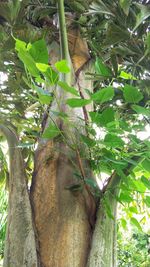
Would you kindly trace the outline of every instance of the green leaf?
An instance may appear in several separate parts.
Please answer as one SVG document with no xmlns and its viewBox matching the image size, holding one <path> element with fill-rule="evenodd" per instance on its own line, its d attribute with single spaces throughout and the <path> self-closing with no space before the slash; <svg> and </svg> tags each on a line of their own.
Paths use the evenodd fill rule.
<svg viewBox="0 0 150 267">
<path fill-rule="evenodd" d="M 133 207 L 129 207 L 129 211 L 133 213 L 138 214 L 138 211 L 136 207 L 132 206 Z"/>
<path fill-rule="evenodd" d="M 100 58 L 97 58 L 95 63 L 95 67 L 96 73 L 102 75 L 100 76 L 108 77 L 112 77 L 112 71 L 109 69 L 111 68 L 109 68 L 104 64 Z"/>
<path fill-rule="evenodd" d="M 138 105 L 133 105 L 131 106 L 133 110 L 137 112 L 139 114 L 141 114 L 148 117 L 150 116 L 150 110 Z"/>
<path fill-rule="evenodd" d="M 63 60 L 56 62 L 55 65 L 56 68 L 59 72 L 64 73 L 69 73 L 70 71 L 70 69 L 66 60 Z"/>
<path fill-rule="evenodd" d="M 100 114 L 97 112 L 89 112 L 90 117 L 93 123 L 96 123 L 98 126 L 100 124 L 101 114 Z"/>
<path fill-rule="evenodd" d="M 36 68 L 37 66 L 38 70 L 44 73 L 51 67 L 47 64 L 40 63 L 36 63 Z"/>
<path fill-rule="evenodd" d="M 27 47 L 27 52 L 28 50 L 30 54 L 34 60 L 36 62 L 48 64 L 49 57 L 46 43 L 44 39 L 40 39 L 42 40 L 39 40 L 31 44 L 29 43 Z"/>
<path fill-rule="evenodd" d="M 148 159 L 144 159 L 141 163 L 142 167 L 147 171 L 150 173 L 150 160 Z"/>
<path fill-rule="evenodd" d="M 46 78 L 51 85 L 56 84 L 58 80 L 58 74 L 47 64 L 40 63 L 36 63 L 36 66 L 41 73 L 43 73 Z"/>
<path fill-rule="evenodd" d="M 32 57 L 28 52 L 23 49 L 19 49 L 18 55 L 20 59 L 24 64 L 26 68 L 27 68 L 31 75 L 35 77 L 39 76 L 39 72 L 37 68 L 33 58 Z"/>
<path fill-rule="evenodd" d="M 136 218 L 132 217 L 130 220 L 131 224 L 135 225 L 138 229 L 138 230 L 142 231 L 142 227 L 141 226 L 137 220 Z"/>
<path fill-rule="evenodd" d="M 127 83 L 124 87 L 123 94 L 124 97 L 126 102 L 131 103 L 138 103 L 142 98 L 143 100 L 143 96 L 142 94 L 137 88 L 130 85 L 127 85 Z"/>
<path fill-rule="evenodd" d="M 129 203 L 133 201 L 133 198 L 129 195 L 128 191 L 124 192 L 126 191 L 122 192 L 121 192 L 119 197 L 119 201 L 122 202 Z"/>
<path fill-rule="evenodd" d="M 42 138 L 47 139 L 52 139 L 57 136 L 60 135 L 60 131 L 58 127 L 54 124 L 50 124 L 48 127 L 48 128 L 45 129 L 43 135 L 42 133 Z"/>
<path fill-rule="evenodd" d="M 121 8 L 122 8 L 124 13 L 125 13 L 125 14 L 127 17 L 129 13 L 130 3 L 131 5 L 131 0 L 121 0 L 119 1 Z"/>
<path fill-rule="evenodd" d="M 150 190 L 150 179 L 149 181 L 146 177 L 142 176 L 141 178 L 141 182 Z"/>
<path fill-rule="evenodd" d="M 126 229 L 127 225 L 127 221 L 125 219 L 121 218 L 121 224 L 124 229 Z"/>
<path fill-rule="evenodd" d="M 93 123 L 94 123 L 98 124 L 96 125 L 107 126 L 107 124 L 114 121 L 115 119 L 115 113 L 112 107 L 109 107 L 105 109 L 101 114 L 96 112 L 89 112 L 89 114 Z"/>
<path fill-rule="evenodd" d="M 118 76 L 121 78 L 128 80 L 137 80 L 132 74 L 124 72 L 125 71 L 121 71 L 120 75 Z"/>
<path fill-rule="evenodd" d="M 136 19 L 136 24 L 133 30 L 134 32 L 144 21 L 145 20 L 150 16 L 150 6 L 148 5 L 144 5 L 137 3 L 136 5 L 138 6 L 140 11 L 137 16 Z"/>
<path fill-rule="evenodd" d="M 107 108 L 102 112 L 99 122 L 101 126 L 107 126 L 107 124 L 114 121 L 115 119 L 115 115 L 114 117 L 115 113 L 112 107 L 108 107 L 110 108 Z"/>
<path fill-rule="evenodd" d="M 115 135 L 111 134 L 108 133 L 105 137 L 104 140 L 104 142 L 107 146 L 115 148 L 119 147 L 117 148 L 122 148 L 124 145 L 124 141 L 119 137 Z"/>
<path fill-rule="evenodd" d="M 93 147 L 96 143 L 96 141 L 92 139 L 87 136 L 81 134 L 81 138 L 85 144 L 86 144 L 90 147 Z"/>
<path fill-rule="evenodd" d="M 133 184 L 134 184 L 136 189 L 137 189 L 138 192 L 144 193 L 146 190 L 146 188 L 144 184 L 139 180 L 132 180 Z"/>
<path fill-rule="evenodd" d="M 67 83 L 62 81 L 58 81 L 58 85 L 65 91 L 77 96 L 79 96 L 79 94 L 75 88 L 74 87 L 70 87 Z"/>
<path fill-rule="evenodd" d="M 39 97 L 39 99 L 42 105 L 43 104 L 49 104 L 52 100 L 53 98 L 50 93 L 37 86 L 33 86 L 35 87 L 33 88 L 37 93 Z"/>
<path fill-rule="evenodd" d="M 73 108 L 82 107 L 89 104 L 91 101 L 90 99 L 81 99 L 75 98 L 71 98 L 66 101 L 66 102 L 69 106 Z"/>
<path fill-rule="evenodd" d="M 145 197 L 144 201 L 148 208 L 149 207 L 150 209 L 150 196 L 146 196 L 146 199 Z"/>
<path fill-rule="evenodd" d="M 101 104 L 108 101 L 112 100 L 114 96 L 114 91 L 113 87 L 110 86 L 103 89 L 100 89 L 99 91 L 95 93 L 91 96 L 92 100 L 100 102 Z"/>
<path fill-rule="evenodd" d="M 15 48 L 17 52 L 18 50 L 18 52 L 23 49 L 24 50 L 26 50 L 27 45 L 26 42 L 23 41 L 15 38 Z"/>
</svg>

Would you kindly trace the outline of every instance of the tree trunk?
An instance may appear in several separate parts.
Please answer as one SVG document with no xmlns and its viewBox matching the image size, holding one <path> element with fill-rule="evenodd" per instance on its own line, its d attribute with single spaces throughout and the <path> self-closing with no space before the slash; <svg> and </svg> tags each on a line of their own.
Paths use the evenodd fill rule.
<svg viewBox="0 0 150 267">
<path fill-rule="evenodd" d="M 4 126 L 0 125 L 0 129 L 6 137 L 9 145 L 10 160 L 10 164 L 9 187 L 9 196 L 8 211 L 7 228 L 5 244 L 4 257 L 4 267 L 39 267 L 38 263 L 36 249 L 35 235 L 32 220 L 32 215 L 27 186 L 25 174 L 24 169 L 24 165 L 20 149 L 17 147 L 18 143 L 17 137 L 11 128 Z"/>
<path fill-rule="evenodd" d="M 67 96 L 62 94 L 59 89 L 58 93 L 61 98 L 61 106 L 71 120 L 71 125 L 75 126 L 77 130 L 71 129 L 69 125 L 66 126 L 59 124 L 65 133 L 66 139 L 72 134 L 77 145 L 77 149 L 72 150 L 63 139 L 59 138 L 51 141 L 40 141 L 38 148 L 35 154 L 35 164 L 34 171 L 30 193 L 30 202 L 29 199 L 25 176 L 23 163 L 20 150 L 15 146 L 11 160 L 13 157 L 9 197 L 9 209 L 7 233 L 4 264 L 4 267 L 71 267 L 115 267 L 114 253 L 115 227 L 115 221 L 109 218 L 106 212 L 106 208 L 101 201 L 96 215 L 95 201 L 84 181 L 79 181 L 82 185 L 82 190 L 73 191 L 67 189 L 79 183 L 75 178 L 74 172 L 80 172 L 83 176 L 92 178 L 92 174 L 88 160 L 82 158 L 82 150 L 86 149 L 79 144 L 78 131 L 82 132 L 85 127 L 78 118 L 78 115 L 85 120 L 85 109 L 80 109 L 70 110 L 64 106 L 64 101 Z M 85 73 L 88 69 L 84 69 L 77 78 L 77 86 L 82 97 L 85 93 L 84 89 L 92 89 L 92 83 L 85 80 Z M 76 58 L 81 60 L 85 65 L 88 54 L 84 53 L 83 59 L 80 54 L 76 57 L 73 50 L 73 64 L 77 70 L 79 66 L 76 63 Z M 116 200 L 109 195 L 112 212 L 115 219 L 116 211 Z M 77 46 L 82 43 L 81 47 L 86 51 L 85 45 L 79 35 L 75 51 L 77 53 Z M 51 108 L 54 111 L 60 111 L 55 102 Z M 33 214 L 31 216 L 31 205 Z M 94 218 L 97 217 L 96 224 Z M 80 67 L 83 67 L 80 61 Z M 91 109 L 90 105 L 87 109 Z"/>
<path fill-rule="evenodd" d="M 33 213 L 33 224 L 32 219 L 31 210 L 24 171 L 24 167 L 20 150 L 16 147 L 17 143 L 17 138 L 14 144 L 9 143 L 10 147 L 15 147 L 15 149 L 11 149 L 11 159 L 13 153 L 13 160 L 11 164 L 12 173 L 11 173 L 9 197 L 9 208 L 7 232 L 5 251 L 4 267 L 18 267 L 22 266 L 34 267 L 38 266 L 47 267 L 115 267 L 115 234 L 116 228 L 115 221 L 109 217 L 106 211 L 106 206 L 102 200 L 96 214 L 93 200 L 85 188 L 82 192 L 79 190 L 75 192 L 66 189 L 77 183 L 74 176 L 75 171 L 79 170 L 79 163 L 77 159 L 77 154 L 73 151 L 61 140 L 48 141 L 41 144 L 35 154 L 35 167 L 30 195 L 31 204 Z M 114 178 L 114 184 L 110 184 L 111 191 L 108 195 L 111 211 L 115 219 L 116 211 L 116 200 L 113 196 L 115 192 L 114 188 L 118 183 L 116 178 Z M 88 161 L 81 158 L 86 177 L 92 177 Z M 96 223 L 94 221 L 95 214 L 97 218 Z M 37 248 L 38 250 L 38 260 L 37 257 Z M 35 242 L 35 234 L 37 238 Z"/>
<path fill-rule="evenodd" d="M 100 202 L 99 208 L 97 212 L 97 220 L 95 225 L 95 229 L 93 234 L 91 246 L 91 250 L 89 256 L 87 267 L 116 267 L 116 223 L 117 203 L 116 196 L 118 195 L 119 189 L 118 191 L 118 186 L 120 182 L 120 178 L 116 175 L 114 175 L 111 179 L 104 197 Z"/>
</svg>

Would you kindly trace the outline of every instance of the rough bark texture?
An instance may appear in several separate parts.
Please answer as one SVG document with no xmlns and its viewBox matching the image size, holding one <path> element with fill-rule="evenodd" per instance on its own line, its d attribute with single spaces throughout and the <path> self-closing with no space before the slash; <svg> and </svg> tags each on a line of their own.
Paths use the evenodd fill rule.
<svg viewBox="0 0 150 267">
<path fill-rule="evenodd" d="M 91 236 L 91 227 L 89 223 L 89 216 L 86 204 L 86 200 L 81 192 L 74 193 L 65 189 L 67 187 L 75 182 L 75 179 L 73 174 L 75 170 L 69 159 L 69 154 L 72 158 L 71 151 L 62 143 L 56 144 L 50 140 L 37 152 L 35 160 L 35 171 L 31 194 L 32 203 L 34 208 L 34 213 L 35 223 L 37 231 L 39 243 L 40 255 L 42 266 L 47 267 L 84 267 L 86 264 Z M 75 161 L 75 157 L 71 159 Z"/>
<path fill-rule="evenodd" d="M 6 138 L 9 134 L 8 143 L 9 143 L 10 157 L 10 171 L 11 169 L 9 180 L 9 197 L 8 210 L 7 229 L 5 245 L 4 258 L 4 267 L 37 267 L 38 265 L 36 250 L 35 236 L 32 222 L 32 218 L 31 209 L 28 192 L 25 174 L 24 169 L 24 165 L 20 149 L 17 146 L 18 142 L 16 136 L 12 131 L 5 127 L 4 130 L 4 135 L 6 132 Z"/>
<path fill-rule="evenodd" d="M 105 205 L 102 198 L 102 200 L 98 209 L 97 214 L 97 218 L 95 226 L 95 229 L 92 237 L 91 250 L 89 255 L 87 267 L 116 267 L 116 218 L 117 204 L 116 195 L 118 194 L 119 190 L 117 189 L 120 182 L 120 177 L 114 174 L 107 188 L 107 192 L 104 194 L 107 194 L 107 205 L 109 205 L 109 209 L 111 210 L 111 214 L 114 218 L 115 219 L 111 219 L 107 212 L 106 203 Z"/>
<path fill-rule="evenodd" d="M 97 220 L 93 237 L 89 259 L 87 266 L 88 267 L 115 267 L 116 265 L 116 261 L 114 257 L 115 256 L 114 251 L 114 247 L 116 238 L 115 235 L 116 235 L 115 230 L 115 220 L 111 219 L 106 213 L 106 211 L 104 205 L 101 205 L 98 211 L 97 216 Z M 111 206 L 113 214 L 115 214 L 116 210 L 116 200 L 111 201 Z"/>
</svg>

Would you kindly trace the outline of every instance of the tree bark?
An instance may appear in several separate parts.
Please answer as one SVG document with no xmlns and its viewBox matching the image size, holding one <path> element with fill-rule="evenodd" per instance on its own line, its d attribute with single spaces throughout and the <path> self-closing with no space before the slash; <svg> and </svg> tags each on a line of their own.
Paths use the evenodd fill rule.
<svg viewBox="0 0 150 267">
<path fill-rule="evenodd" d="M 35 236 L 33 224 L 32 219 L 31 205 L 30 204 L 27 185 L 25 173 L 24 169 L 24 165 L 20 149 L 18 147 L 18 140 L 16 134 L 7 126 L 0 125 L 0 129 L 7 139 L 9 145 L 10 163 L 9 188 L 9 195 L 8 212 L 7 227 L 5 244 L 4 257 L 4 267 L 39 267 L 38 262 L 36 248 Z"/>
<path fill-rule="evenodd" d="M 116 226 L 117 204 L 117 196 L 119 191 L 118 187 L 120 182 L 120 178 L 118 175 L 114 174 L 111 179 L 110 182 L 107 187 L 107 191 L 105 192 L 104 197 L 100 200 L 100 204 L 97 213 L 97 218 L 91 244 L 91 250 L 89 256 L 87 267 L 116 267 Z M 106 206 L 109 205 L 109 207 Z M 106 210 L 109 209 L 108 211 Z"/>
</svg>

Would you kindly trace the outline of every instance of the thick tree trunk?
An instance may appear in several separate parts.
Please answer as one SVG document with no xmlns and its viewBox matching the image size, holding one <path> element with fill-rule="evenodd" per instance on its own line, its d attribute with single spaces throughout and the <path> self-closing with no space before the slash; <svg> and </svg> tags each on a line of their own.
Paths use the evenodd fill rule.
<svg viewBox="0 0 150 267">
<path fill-rule="evenodd" d="M 97 218 L 91 244 L 91 250 L 89 256 L 87 267 L 116 267 L 116 220 L 117 206 L 117 202 L 116 198 L 118 194 L 119 190 L 118 188 L 120 181 L 120 177 L 117 176 L 119 175 L 114 174 L 111 178 L 110 182 L 108 185 L 107 190 L 103 199 L 101 199 L 99 207 L 97 213 Z"/>
<path fill-rule="evenodd" d="M 4 258 L 4 267 L 39 267 L 38 263 L 36 249 L 35 235 L 33 227 L 32 219 L 32 215 L 27 186 L 25 174 L 24 169 L 24 165 L 20 149 L 17 147 L 18 143 L 17 137 L 13 131 L 8 127 L 0 125 L 0 129 L 6 137 L 9 145 L 10 159 L 10 164 L 9 187 L 9 197 L 8 210 L 7 229 L 5 245 Z"/>
<path fill-rule="evenodd" d="M 74 175 L 73 174 L 75 170 L 69 158 L 69 154 L 72 158 L 72 161 L 76 162 L 76 160 L 66 145 L 62 143 L 57 144 L 53 141 L 49 141 L 36 153 L 35 162 L 35 170 L 32 187 L 31 194 L 35 224 L 39 241 L 40 255 L 42 266 L 47 267 L 82 267 L 86 265 L 91 237 L 91 227 L 89 221 L 89 216 L 85 198 L 83 193 L 78 191 L 75 193 L 65 189 L 70 185 L 75 183 Z"/>
</svg>

